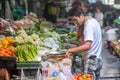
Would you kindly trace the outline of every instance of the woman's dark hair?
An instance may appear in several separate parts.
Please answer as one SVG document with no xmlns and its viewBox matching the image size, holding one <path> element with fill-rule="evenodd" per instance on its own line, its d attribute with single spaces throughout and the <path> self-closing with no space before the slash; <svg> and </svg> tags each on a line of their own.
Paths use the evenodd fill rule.
<svg viewBox="0 0 120 80">
<path fill-rule="evenodd" d="M 77 6 L 73 7 L 73 8 L 69 10 L 68 15 L 68 17 L 73 16 L 80 16 L 82 13 L 85 17 L 86 15 L 84 11 L 85 10 L 83 10 L 78 6 Z"/>
</svg>

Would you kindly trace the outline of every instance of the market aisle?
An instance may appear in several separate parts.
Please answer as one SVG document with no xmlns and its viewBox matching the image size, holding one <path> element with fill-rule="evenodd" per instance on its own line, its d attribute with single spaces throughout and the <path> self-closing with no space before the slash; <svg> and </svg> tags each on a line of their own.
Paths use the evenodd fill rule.
<svg viewBox="0 0 120 80">
<path fill-rule="evenodd" d="M 103 62 L 103 66 L 101 72 L 101 76 L 102 80 L 120 80 L 120 67 L 120 62 L 117 57 L 109 53 L 109 51 L 105 48 L 103 46 L 103 51 L 102 49 L 103 53 L 102 51 Z M 114 77 L 119 77 L 119 78 L 112 78 Z"/>
</svg>

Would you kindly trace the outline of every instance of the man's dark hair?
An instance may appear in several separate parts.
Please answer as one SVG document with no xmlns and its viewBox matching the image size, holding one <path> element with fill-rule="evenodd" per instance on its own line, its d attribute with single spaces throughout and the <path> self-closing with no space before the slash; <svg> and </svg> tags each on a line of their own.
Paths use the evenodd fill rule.
<svg viewBox="0 0 120 80">
<path fill-rule="evenodd" d="M 84 11 L 85 10 L 83 10 L 78 6 L 77 6 L 73 7 L 73 8 L 69 10 L 68 15 L 68 17 L 73 16 L 80 16 L 82 13 L 85 17 L 86 15 Z"/>
</svg>

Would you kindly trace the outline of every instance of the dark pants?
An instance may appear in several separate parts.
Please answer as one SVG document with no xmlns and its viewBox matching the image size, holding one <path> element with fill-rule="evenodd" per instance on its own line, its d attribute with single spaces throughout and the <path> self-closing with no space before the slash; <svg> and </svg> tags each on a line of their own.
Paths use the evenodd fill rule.
<svg viewBox="0 0 120 80">
<path fill-rule="evenodd" d="M 102 68 L 102 61 L 101 60 L 97 58 L 92 58 L 94 59 L 91 58 L 87 59 L 84 63 L 84 73 L 87 74 L 87 73 L 94 74 L 95 80 L 99 80 L 100 75 L 100 71 Z"/>
</svg>

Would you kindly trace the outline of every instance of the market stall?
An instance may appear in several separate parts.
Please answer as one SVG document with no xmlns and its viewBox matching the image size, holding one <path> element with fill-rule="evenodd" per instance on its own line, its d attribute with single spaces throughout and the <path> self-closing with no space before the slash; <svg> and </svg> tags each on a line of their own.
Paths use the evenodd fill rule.
<svg viewBox="0 0 120 80">
<path fill-rule="evenodd" d="M 14 63 L 14 67 L 11 68 L 13 68 L 17 71 L 15 79 L 19 79 L 24 80 L 24 79 L 28 80 L 30 79 L 34 79 L 41 80 L 39 79 L 46 80 L 79 80 L 81 79 L 92 80 L 92 76 L 89 74 L 84 74 L 81 69 L 81 71 L 76 70 L 81 68 L 79 67 L 72 66 L 78 64 L 78 63 L 75 64 L 72 62 L 78 59 L 81 59 L 81 53 L 78 53 L 76 58 L 75 58 L 71 55 L 70 59 L 65 57 L 66 50 L 70 48 L 71 47 L 75 47 L 79 45 L 80 41 L 68 41 L 69 38 L 72 38 L 76 36 L 76 32 L 71 32 L 70 29 L 66 28 L 59 28 L 54 25 L 50 22 L 43 19 L 38 19 L 37 15 L 33 13 L 30 13 L 30 14 L 26 16 L 22 19 L 17 21 L 8 21 L 4 22 L 8 25 L 4 26 L 2 24 L 2 27 L 4 27 L 3 33 L 5 31 L 9 33 L 9 36 L 7 35 L 2 34 L 2 36 L 0 39 L 0 56 L 5 57 L 3 56 L 11 57 L 9 58 L 15 57 Z M 9 75 L 10 74 L 11 78 L 14 76 L 9 72 L 14 72 L 8 70 Z M 12 63 L 10 62 L 9 62 L 10 64 Z M 8 67 L 5 68 L 8 69 Z"/>
<path fill-rule="evenodd" d="M 115 29 L 114 33 L 114 37 L 111 33 L 111 38 L 115 37 L 113 38 L 115 39 L 112 39 L 109 43 L 111 48 L 109 49 L 111 49 L 111 53 L 119 57 L 120 57 L 120 18 L 119 17 L 115 19 L 114 22 L 114 28 L 115 26 L 114 30 Z"/>
</svg>

